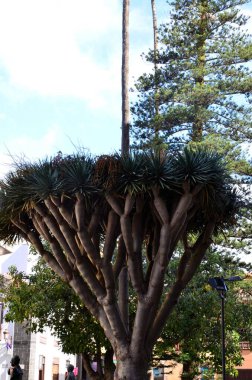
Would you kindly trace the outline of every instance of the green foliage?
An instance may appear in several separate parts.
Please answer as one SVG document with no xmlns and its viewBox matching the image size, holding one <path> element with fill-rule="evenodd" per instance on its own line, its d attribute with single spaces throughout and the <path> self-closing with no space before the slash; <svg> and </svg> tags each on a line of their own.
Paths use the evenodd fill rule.
<svg viewBox="0 0 252 380">
<path fill-rule="evenodd" d="M 168 321 L 161 338 L 157 343 L 155 350 L 155 354 L 160 357 L 169 352 L 176 361 L 189 364 L 190 372 L 194 375 L 198 374 L 199 367 L 208 367 L 209 373 L 216 372 L 221 372 L 221 367 L 222 363 L 221 356 L 221 306 L 220 299 L 216 291 L 212 290 L 208 283 L 208 279 L 215 276 L 227 278 L 232 275 L 239 275 L 244 278 L 248 270 L 251 270 L 251 266 L 242 262 L 237 259 L 235 260 L 229 255 L 221 255 L 217 252 L 213 252 L 208 253 L 190 284 L 184 291 L 177 306 Z M 251 278 L 243 281 L 234 283 L 227 283 L 228 290 L 225 302 L 226 359 L 226 366 L 228 374 L 234 374 L 236 366 L 241 364 L 242 360 L 239 343 L 241 341 L 247 341 L 252 342 L 252 313 L 251 288 Z M 168 284 L 172 275 L 172 270 L 168 275 Z"/>
<path fill-rule="evenodd" d="M 27 330 L 34 332 L 42 332 L 45 327 L 49 327 L 57 336 L 64 352 L 74 354 L 83 353 L 88 354 L 90 358 L 95 356 L 103 346 L 106 349 L 111 347 L 105 336 L 98 322 L 90 314 L 73 291 L 68 284 L 64 283 L 40 258 L 33 268 L 32 274 L 28 276 L 22 272 L 18 272 L 15 267 L 10 267 L 9 272 L 11 279 L 8 284 L 4 286 L 2 290 L 4 301 L 8 307 L 8 311 L 5 317 L 6 321 L 13 321 L 21 323 L 25 323 Z"/>
<path fill-rule="evenodd" d="M 214 134 L 209 134 L 200 142 L 195 142 L 191 141 L 187 144 L 192 148 L 194 147 L 198 148 L 200 147 L 214 151 L 220 155 L 221 157 L 225 157 L 225 160 L 227 168 L 230 173 L 239 173 L 242 177 L 243 183 L 247 176 L 248 177 L 252 175 L 252 166 L 248 159 L 242 151 L 240 146 L 236 143 L 231 141 L 220 135 Z"/>
<path fill-rule="evenodd" d="M 251 103 L 252 78 L 248 64 L 252 59 L 252 43 L 251 36 L 244 30 L 248 18 L 240 13 L 239 7 L 246 3 L 246 0 L 217 1 L 213 0 L 176 0 L 170 3 L 171 9 L 170 20 L 159 27 L 159 49 L 156 55 L 152 50 L 145 56 L 146 60 L 152 63 L 156 62 L 154 73 L 141 75 L 136 84 L 138 100 L 131 106 L 134 117 L 132 133 L 133 139 L 133 146 L 139 148 L 145 147 L 154 148 L 157 144 L 161 150 L 164 144 L 179 148 L 191 140 L 199 142 L 209 135 L 215 134 L 224 138 L 231 143 L 234 142 L 251 141 Z"/>
<path fill-rule="evenodd" d="M 208 0 L 177 0 L 170 3 L 171 13 L 169 22 L 161 25 L 159 31 L 159 49 L 156 62 L 154 52 L 150 51 L 145 57 L 150 63 L 157 63 L 154 73 L 141 75 L 136 84 L 138 99 L 132 107 L 134 118 L 132 131 L 133 147 L 162 151 L 164 146 L 180 150 L 186 144 L 192 149 L 205 148 L 216 151 L 225 158 L 234 183 L 242 183 L 240 190 L 246 200 L 246 207 L 241 208 L 238 226 L 229 230 L 223 229 L 217 240 L 220 251 L 231 251 L 235 253 L 250 254 L 252 245 L 251 232 L 251 195 L 244 184 L 250 184 L 252 171 L 251 159 L 245 156 L 241 142 L 251 143 L 252 112 L 251 103 L 252 78 L 248 63 L 252 58 L 252 39 L 244 29 L 248 20 L 240 11 L 240 7 L 248 2 L 243 0 L 218 1 Z"/>
<path fill-rule="evenodd" d="M 128 193 L 135 196 L 140 195 L 147 200 L 151 195 L 151 190 L 157 186 L 163 191 L 162 195 L 170 206 L 184 190 L 185 182 L 192 190 L 198 186 L 202 186 L 199 195 L 199 204 L 204 208 L 196 222 L 202 225 L 202 221 L 214 215 L 218 215 L 219 225 L 234 222 L 230 217 L 238 205 L 237 200 L 237 195 L 229 184 L 230 178 L 223 161 L 219 155 L 209 150 L 191 147 L 180 153 L 169 152 L 160 154 L 136 154 L 121 157 L 117 154 L 110 156 L 103 156 L 91 159 L 80 154 L 63 157 L 56 161 L 54 157 L 34 164 L 20 163 L 16 171 L 9 173 L 1 184 L 0 198 L 1 202 L 0 220 L 1 228 L 1 238 L 11 243 L 13 239 L 22 238 L 22 233 L 18 232 L 12 221 L 22 215 L 26 226 L 32 228 L 29 216 L 35 204 L 39 207 L 50 196 L 57 206 L 57 197 L 64 197 L 67 209 L 73 207 L 75 194 L 79 192 L 86 201 L 86 217 L 92 215 L 96 203 L 104 203 L 104 213 L 101 217 L 107 218 L 106 213 L 107 208 L 106 199 L 106 194 L 112 194 L 122 198 Z M 195 228 L 196 224 L 190 227 Z"/>
</svg>

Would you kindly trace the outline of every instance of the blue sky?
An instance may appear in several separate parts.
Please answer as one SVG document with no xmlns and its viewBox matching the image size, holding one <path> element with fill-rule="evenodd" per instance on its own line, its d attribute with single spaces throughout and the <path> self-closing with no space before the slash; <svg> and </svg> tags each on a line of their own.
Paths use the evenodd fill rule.
<svg viewBox="0 0 252 380">
<path fill-rule="evenodd" d="M 54 155 L 60 150 L 64 153 L 72 153 L 77 145 L 86 148 L 93 154 L 110 153 L 120 148 L 121 106 L 120 84 L 121 78 L 121 0 L 98 0 L 94 1 L 76 0 L 0 0 L 0 126 L 1 130 L 0 149 L 0 173 L 6 171 L 11 160 L 10 155 L 27 157 L 33 159 Z M 133 79 L 148 69 L 148 65 L 140 58 L 141 53 L 151 47 L 152 37 L 151 2 L 146 0 L 132 0 L 130 20 L 130 78 L 133 85 Z M 156 0 L 159 20 L 167 18 L 168 10 L 165 0 Z"/>
<path fill-rule="evenodd" d="M 0 149 L 1 172 L 5 171 L 11 155 L 16 156 L 24 155 L 32 159 L 54 154 L 60 150 L 64 153 L 72 153 L 76 146 L 83 146 L 95 154 L 110 153 L 120 148 L 121 104 L 120 86 L 121 76 L 121 0 L 97 0 L 93 2 L 81 0 L 0 0 L 0 126 L 1 130 Z M 146 65 L 139 55 L 151 46 L 152 40 L 151 7 L 149 1 L 146 7 L 146 0 L 132 2 L 130 24 L 131 38 L 130 75 L 131 81 L 145 70 Z M 158 5 L 165 4 L 165 0 L 158 0 Z M 159 12 L 163 16 L 169 10 Z"/>
</svg>

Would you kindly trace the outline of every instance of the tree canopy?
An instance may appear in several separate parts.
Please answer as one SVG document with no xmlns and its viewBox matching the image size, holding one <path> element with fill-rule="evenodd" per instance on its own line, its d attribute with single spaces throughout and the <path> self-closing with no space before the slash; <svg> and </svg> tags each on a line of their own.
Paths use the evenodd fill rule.
<svg viewBox="0 0 252 380">
<path fill-rule="evenodd" d="M 139 99 L 131 106 L 134 117 L 132 133 L 133 139 L 133 146 L 140 147 L 168 144 L 177 148 L 190 141 L 200 141 L 209 134 L 215 134 L 233 142 L 246 142 L 251 141 L 251 101 L 252 79 L 251 73 L 248 63 L 252 58 L 252 42 L 251 37 L 245 29 L 248 18 L 240 12 L 240 8 L 247 0 L 231 0 L 227 1 L 217 0 L 176 0 L 170 3 L 171 8 L 170 19 L 159 27 L 159 49 L 150 52 L 145 56 L 146 60 L 152 62 L 154 66 L 154 73 L 144 74 L 136 81 L 136 89 Z"/>
<path fill-rule="evenodd" d="M 16 170 L 9 173 L 1 183 L 0 238 L 10 243 L 23 238 L 30 242 L 57 274 L 71 286 L 93 316 L 98 320 L 113 348 L 118 361 L 115 378 L 145 379 L 152 349 L 181 292 L 192 278 L 212 241 L 215 232 L 236 222 L 236 212 L 240 205 L 239 196 L 229 183 L 230 177 L 221 158 L 215 153 L 197 149 L 186 149 L 181 153 L 144 154 L 103 156 L 94 158 L 80 154 L 43 160 L 36 163 L 22 162 L 18 164 Z M 125 263 L 128 269 L 130 285 L 136 296 L 131 299 L 135 304 L 135 314 L 127 325 L 119 309 L 118 277 Z M 182 251 L 171 286 L 167 290 L 163 285 L 166 272 L 179 243 Z M 132 357 L 135 366 L 124 364 Z"/>
</svg>

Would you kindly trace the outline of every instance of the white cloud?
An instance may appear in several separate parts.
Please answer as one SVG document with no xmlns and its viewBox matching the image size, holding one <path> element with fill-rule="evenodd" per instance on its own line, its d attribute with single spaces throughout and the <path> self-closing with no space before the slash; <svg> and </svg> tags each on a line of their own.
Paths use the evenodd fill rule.
<svg viewBox="0 0 252 380">
<path fill-rule="evenodd" d="M 121 1 L 117 0 L 98 0 L 94 1 L 72 0 L 9 0 L 0 2 L 0 66 L 7 72 L 10 84 L 21 93 L 23 90 L 45 96 L 69 96 L 83 99 L 92 108 L 106 108 L 111 97 L 117 97 L 120 92 L 121 44 L 121 14 L 122 10 Z M 131 37 L 130 75 L 136 76 L 149 69 L 140 58 L 140 53 L 147 50 L 147 45 L 152 46 L 152 31 L 151 8 L 150 3 L 144 10 L 141 2 L 141 6 L 131 5 L 130 23 Z M 162 0 L 158 11 L 163 18 L 168 8 Z M 248 15 L 252 13 L 251 9 L 244 7 L 244 12 Z M 137 40 L 138 50 L 135 50 L 135 40 Z M 251 21 L 247 26 L 252 28 Z M 142 43 L 142 47 L 138 46 Z"/>
<path fill-rule="evenodd" d="M 71 96 L 85 99 L 92 104 L 98 106 L 108 88 L 117 92 L 120 85 L 120 75 L 117 81 L 111 79 L 112 71 L 111 67 L 120 48 L 120 34 L 109 43 L 108 36 L 112 35 L 116 36 L 116 32 L 120 32 L 121 10 L 118 0 L 100 0 L 93 2 L 85 2 L 81 0 L 54 0 L 11 0 L 0 3 L 0 62 L 8 74 L 10 83 L 15 86 L 46 96 Z M 107 43 L 108 54 L 99 61 L 101 45 Z"/>
<path fill-rule="evenodd" d="M 14 154 L 17 159 L 24 156 L 31 160 L 54 154 L 59 150 L 72 152 L 74 148 L 72 142 L 86 147 L 94 153 L 113 151 L 120 147 L 121 92 L 121 0 L 97 0 L 93 2 L 78 0 L 14 0 L 0 1 L 0 94 L 10 104 L 18 104 L 19 116 L 23 101 L 33 105 L 33 96 L 38 94 L 33 114 L 22 115 L 23 120 L 16 120 L 15 108 L 13 114 L 11 108 L 6 110 L 6 119 L 1 123 L 1 127 L 11 125 L 10 134 L 6 133 L 0 145 L 0 177 L 9 171 L 12 160 L 10 154 Z M 93 125 L 91 131 L 87 126 L 84 113 L 82 131 L 78 134 L 80 121 L 72 120 L 73 129 L 67 133 L 61 119 L 58 123 L 50 126 L 51 119 L 57 122 L 57 111 L 46 122 L 46 117 L 32 136 L 27 133 L 27 125 L 36 124 L 36 107 L 39 102 L 39 96 L 48 97 L 65 97 L 73 102 L 74 98 L 83 100 L 85 109 L 90 107 L 104 116 L 104 125 Z M 148 49 L 152 26 L 149 22 L 149 13 L 139 14 L 139 10 L 132 12 L 130 22 L 130 71 L 131 87 L 136 78 L 146 70 L 146 63 L 140 58 L 140 54 Z M 115 122 L 107 126 L 106 121 L 107 117 Z M 16 127 L 16 134 L 12 133 Z"/>
<path fill-rule="evenodd" d="M 0 159 L 0 175 L 1 177 L 10 170 L 13 160 L 19 160 L 23 157 L 29 160 L 35 160 L 41 157 L 51 156 L 57 152 L 58 141 L 62 133 L 58 125 L 54 124 L 41 136 L 32 137 L 28 135 L 24 135 L 5 141 L 4 146 L 1 150 Z"/>
<path fill-rule="evenodd" d="M 111 100 L 120 98 L 121 80 L 121 14 L 122 10 L 121 1 L 117 0 L 98 0 L 90 2 L 79 0 L 22 0 L 9 0 L 0 2 L 0 66 L 8 74 L 8 85 L 5 93 L 11 95 L 18 93 L 22 96 L 25 92 L 45 96 L 60 96 L 75 97 L 84 100 L 89 107 L 98 109 L 112 107 Z M 148 50 L 146 44 L 149 43 L 152 26 L 150 17 L 151 9 L 150 5 L 141 15 L 140 10 L 132 7 L 130 21 L 131 40 L 130 75 L 138 76 L 144 69 L 144 64 L 140 57 L 141 52 Z M 139 50 L 134 50 L 137 43 Z M 135 32 L 136 42 L 134 36 Z"/>
<path fill-rule="evenodd" d="M 56 123 L 47 129 L 44 134 L 40 136 L 32 137 L 28 135 L 23 136 L 19 136 L 16 138 L 14 138 L 5 144 L 9 152 L 15 152 L 16 155 L 20 155 L 24 154 L 30 158 L 37 158 L 43 156 L 50 155 L 53 151 L 55 154 L 55 146 L 62 132 L 60 128 Z"/>
</svg>

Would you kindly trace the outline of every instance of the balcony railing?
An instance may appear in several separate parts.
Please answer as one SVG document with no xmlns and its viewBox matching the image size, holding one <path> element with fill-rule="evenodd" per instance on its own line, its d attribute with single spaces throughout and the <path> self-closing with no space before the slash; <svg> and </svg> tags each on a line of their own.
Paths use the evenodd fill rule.
<svg viewBox="0 0 252 380">
<path fill-rule="evenodd" d="M 250 343 L 248 342 L 240 342 L 240 349 L 243 350 L 250 350 Z"/>
</svg>

